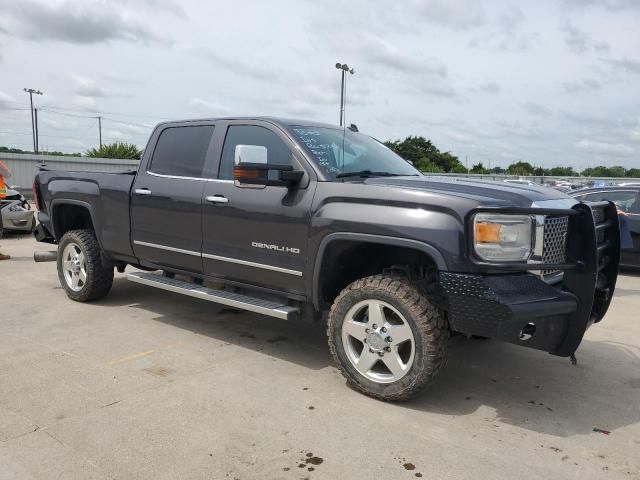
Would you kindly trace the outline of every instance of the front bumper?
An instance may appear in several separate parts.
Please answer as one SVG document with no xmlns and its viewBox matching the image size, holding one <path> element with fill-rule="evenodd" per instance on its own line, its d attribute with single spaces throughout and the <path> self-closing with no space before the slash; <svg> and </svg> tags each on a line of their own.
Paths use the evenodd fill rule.
<svg viewBox="0 0 640 480">
<path fill-rule="evenodd" d="M 489 337 L 546 351 L 556 355 L 569 356 L 575 352 L 589 326 L 601 320 L 608 309 L 615 287 L 619 258 L 620 246 L 617 211 L 611 202 L 577 204 L 571 213 L 567 243 L 567 263 L 537 266 L 538 269 L 556 269 L 564 272 L 562 283 L 552 286 L 544 282 L 540 276 L 525 272 L 534 268 L 531 264 L 511 264 L 503 267 L 506 271 L 501 274 L 495 274 L 500 265 L 485 265 L 493 274 L 469 274 L 441 272 L 440 279 L 451 329 L 462 333 Z"/>
</svg>

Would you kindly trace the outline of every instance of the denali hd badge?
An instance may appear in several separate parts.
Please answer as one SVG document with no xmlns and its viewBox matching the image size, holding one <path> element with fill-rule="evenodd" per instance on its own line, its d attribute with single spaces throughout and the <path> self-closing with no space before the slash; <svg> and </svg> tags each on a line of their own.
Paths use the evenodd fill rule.
<svg viewBox="0 0 640 480">
<path fill-rule="evenodd" d="M 296 254 L 300 254 L 300 248 L 282 246 L 257 242 L 251 242 L 252 247 L 257 248 L 269 250 L 274 250 L 279 252 L 283 252 Z"/>
</svg>

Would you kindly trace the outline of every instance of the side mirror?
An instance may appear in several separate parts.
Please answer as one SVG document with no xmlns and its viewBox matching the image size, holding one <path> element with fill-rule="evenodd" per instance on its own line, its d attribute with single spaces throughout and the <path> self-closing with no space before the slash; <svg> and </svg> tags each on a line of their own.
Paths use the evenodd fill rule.
<svg viewBox="0 0 640 480">
<path fill-rule="evenodd" d="M 288 165 L 257 163 L 241 162 L 234 167 L 234 178 L 237 185 L 280 186 L 290 188 L 299 183 L 302 179 L 304 175 L 303 171 L 294 170 L 292 165 Z"/>
</svg>

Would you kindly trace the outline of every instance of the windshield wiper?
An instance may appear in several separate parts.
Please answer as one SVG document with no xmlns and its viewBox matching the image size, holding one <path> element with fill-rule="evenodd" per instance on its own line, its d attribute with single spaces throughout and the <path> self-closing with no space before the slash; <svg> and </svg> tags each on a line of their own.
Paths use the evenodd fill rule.
<svg viewBox="0 0 640 480">
<path fill-rule="evenodd" d="M 418 176 L 415 174 L 399 174 L 388 172 L 382 171 L 360 170 L 362 171 L 348 172 L 344 172 L 337 175 L 336 174 L 336 178 L 359 177 L 363 178 L 374 177 L 408 176 Z"/>
</svg>

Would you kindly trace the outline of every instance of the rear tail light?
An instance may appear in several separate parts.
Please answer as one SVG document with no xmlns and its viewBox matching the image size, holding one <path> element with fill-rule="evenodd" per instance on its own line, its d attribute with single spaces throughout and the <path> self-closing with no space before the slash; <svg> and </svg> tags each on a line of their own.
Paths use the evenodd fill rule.
<svg viewBox="0 0 640 480">
<path fill-rule="evenodd" d="M 40 191 L 40 187 L 36 177 L 33 183 L 32 189 L 34 197 L 34 200 L 36 204 L 38 211 L 43 211 L 44 209 L 44 204 L 41 200 Z"/>
</svg>

